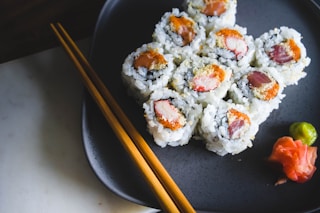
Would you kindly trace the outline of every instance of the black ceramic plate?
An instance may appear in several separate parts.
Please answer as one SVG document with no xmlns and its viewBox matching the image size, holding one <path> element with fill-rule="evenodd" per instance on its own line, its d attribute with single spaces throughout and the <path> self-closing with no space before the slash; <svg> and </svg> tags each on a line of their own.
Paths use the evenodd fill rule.
<svg viewBox="0 0 320 213">
<path fill-rule="evenodd" d="M 238 155 L 221 157 L 205 149 L 201 141 L 191 141 L 187 146 L 161 148 L 155 145 L 151 137 L 147 132 L 142 110 L 126 92 L 120 78 L 121 66 L 126 56 L 144 43 L 150 42 L 153 30 L 163 13 L 181 5 L 182 0 L 108 0 L 102 9 L 100 16 L 97 23 L 92 46 L 90 59 L 94 67 L 121 106 L 143 136 L 190 201 L 197 210 L 223 212 L 300 212 L 320 210 L 320 171 L 316 171 L 315 175 L 308 183 L 300 184 L 291 182 L 278 186 L 273 186 L 279 175 L 266 165 L 265 158 L 270 154 L 273 144 L 277 138 L 288 134 L 288 126 L 295 121 L 307 121 L 313 123 L 320 132 L 320 101 L 319 97 L 320 83 L 320 47 L 319 20 L 311 8 L 302 0 L 239 0 L 237 10 L 237 24 L 247 27 L 248 33 L 256 37 L 273 28 L 285 25 L 294 28 L 303 34 L 303 42 L 306 46 L 308 55 L 312 60 L 310 66 L 306 68 L 307 77 L 301 80 L 298 86 L 290 86 L 285 89 L 286 96 L 279 109 L 273 112 L 268 120 L 261 127 L 254 142 L 254 146 Z M 136 203 L 155 208 L 160 208 L 153 194 L 104 119 L 98 108 L 89 95 L 86 93 L 83 110 L 83 132 L 84 146 L 90 163 L 94 171 L 103 184 L 118 195 Z M 316 165 L 320 169 L 320 159 Z M 319 147 L 319 140 L 314 144 Z"/>
</svg>

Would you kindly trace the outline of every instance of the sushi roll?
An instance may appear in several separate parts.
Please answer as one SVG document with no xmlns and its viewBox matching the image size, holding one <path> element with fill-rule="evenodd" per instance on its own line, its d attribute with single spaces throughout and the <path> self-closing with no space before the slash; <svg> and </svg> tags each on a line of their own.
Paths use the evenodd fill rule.
<svg viewBox="0 0 320 213">
<path fill-rule="evenodd" d="M 254 39 L 251 35 L 247 35 L 247 29 L 238 25 L 230 27 L 224 27 L 210 31 L 207 38 L 204 46 L 202 50 L 202 55 L 215 58 L 219 60 L 223 64 L 232 68 L 243 67 L 249 67 L 254 58 L 255 48 Z"/>
<path fill-rule="evenodd" d="M 172 90 L 165 88 L 154 91 L 153 93 L 152 93 L 149 100 L 143 104 L 148 130 L 153 137 L 156 144 L 161 147 L 172 146 L 181 146 L 187 144 L 191 138 L 195 129 L 197 123 L 201 115 L 202 111 L 202 106 L 198 104 L 194 103 L 193 99 L 179 95 L 178 93 Z"/>
<path fill-rule="evenodd" d="M 200 50 L 202 44 L 206 37 L 204 28 L 196 23 L 186 12 L 182 11 L 180 12 L 178 8 L 173 8 L 171 12 L 166 12 L 162 17 L 160 21 L 156 24 L 154 32 L 152 36 L 155 41 L 163 44 L 166 51 L 174 55 L 177 63 L 181 62 L 185 56 L 190 55 L 197 54 Z"/>
<path fill-rule="evenodd" d="M 208 31 L 212 30 L 218 27 L 225 26 L 233 26 L 236 22 L 237 0 L 184 0 L 183 6 L 187 12 L 191 17 Z"/>
<path fill-rule="evenodd" d="M 200 120 L 198 132 L 203 139 L 205 143 L 206 149 L 215 153 L 221 156 L 228 154 L 234 155 L 239 153 L 245 150 L 253 145 L 252 140 L 254 139 L 259 127 L 250 116 L 250 114 L 247 110 L 243 105 L 238 105 L 221 100 L 218 104 L 209 104 L 203 111 L 203 115 Z"/>
<path fill-rule="evenodd" d="M 186 59 L 178 66 L 175 72 L 172 77 L 170 84 L 174 89 L 183 94 L 192 96 L 197 102 L 205 106 L 208 103 L 214 102 L 218 99 L 223 98 L 226 94 L 231 84 L 231 80 L 232 70 L 228 67 L 221 64 L 216 60 L 211 58 L 194 56 Z"/>
<path fill-rule="evenodd" d="M 233 102 L 237 104 L 241 104 L 247 106 L 252 116 L 256 123 L 260 124 L 266 120 L 272 111 L 278 108 L 282 100 L 286 96 L 283 93 L 284 85 L 280 78 L 276 69 L 267 67 L 259 68 L 252 67 L 246 70 L 241 78 L 236 80 L 231 86 L 228 92 L 228 96 Z"/>
<path fill-rule="evenodd" d="M 285 26 L 281 26 L 283 27 L 271 29 L 270 31 L 264 33 L 259 37 L 255 39 L 256 51 L 256 66 L 271 66 L 277 68 L 282 77 L 283 81 L 287 85 L 297 84 L 300 79 L 306 77 L 306 72 L 304 72 L 305 67 L 306 67 L 310 64 L 311 60 L 307 55 L 305 47 L 301 41 L 302 37 L 300 33 L 294 29 Z"/>
<path fill-rule="evenodd" d="M 152 43 L 144 44 L 133 52 L 128 55 L 125 60 L 122 67 L 122 78 L 124 82 L 128 89 L 128 93 L 136 99 L 139 104 L 141 104 L 147 100 L 151 92 L 157 89 L 165 87 L 172 75 L 175 65 L 173 61 L 173 55 L 165 53 L 163 47 L 159 43 L 155 42 L 150 42 Z"/>
<path fill-rule="evenodd" d="M 205 145 L 206 149 L 221 156 L 238 154 L 253 146 L 253 142 L 261 124 L 266 121 L 273 110 L 278 109 L 285 96 L 283 92 L 286 86 L 296 84 L 307 75 L 305 68 L 310 65 L 311 60 L 307 55 L 305 47 L 301 41 L 303 36 L 295 29 L 284 26 L 272 29 L 256 38 L 247 34 L 247 28 L 236 24 L 237 0 L 183 0 L 183 6 L 164 13 L 156 24 L 151 37 L 152 41 L 144 44 L 128 55 L 123 62 L 121 76 L 130 96 L 134 97 L 143 108 L 148 130 L 157 145 L 161 147 L 171 146 L 173 147 L 187 145 L 192 138 L 202 140 Z"/>
</svg>

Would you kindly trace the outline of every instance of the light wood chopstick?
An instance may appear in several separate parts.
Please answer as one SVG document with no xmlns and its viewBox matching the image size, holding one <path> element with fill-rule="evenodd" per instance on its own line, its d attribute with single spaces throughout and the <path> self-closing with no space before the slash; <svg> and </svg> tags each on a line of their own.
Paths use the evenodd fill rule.
<svg viewBox="0 0 320 213">
<path fill-rule="evenodd" d="M 122 144 L 130 155 L 143 174 L 147 182 L 152 189 L 163 209 L 168 212 L 196 212 L 192 206 L 169 174 L 146 142 L 127 117 L 96 73 L 84 55 L 60 23 L 57 23 L 57 29 L 54 24 L 49 24 L 64 48 L 73 61 L 79 72 L 85 85 L 96 102 L 99 106 L 109 124 Z M 71 46 L 71 49 L 63 38 L 64 37 Z M 117 120 L 117 116 L 120 121 Z"/>
</svg>

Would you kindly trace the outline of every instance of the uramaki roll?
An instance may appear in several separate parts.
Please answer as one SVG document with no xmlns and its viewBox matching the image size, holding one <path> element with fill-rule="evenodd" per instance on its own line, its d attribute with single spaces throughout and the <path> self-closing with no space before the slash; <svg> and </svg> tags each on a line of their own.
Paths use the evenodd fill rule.
<svg viewBox="0 0 320 213">
<path fill-rule="evenodd" d="M 162 45 L 156 42 L 151 42 L 153 43 L 144 44 L 133 52 L 128 55 L 125 60 L 122 66 L 122 78 L 128 90 L 128 93 L 136 99 L 139 104 L 141 104 L 146 101 L 149 97 L 150 93 L 155 90 L 161 88 L 166 87 L 168 82 L 172 75 L 175 65 L 173 61 L 173 57 L 171 54 L 165 53 Z"/>
<path fill-rule="evenodd" d="M 172 146 L 181 146 L 187 144 L 193 135 L 194 131 L 202 112 L 202 106 L 194 102 L 193 98 L 182 96 L 175 91 L 171 90 L 167 88 L 163 88 L 155 91 L 152 93 L 149 100 L 143 104 L 148 130 L 153 137 L 156 144 L 161 147 Z"/>
<path fill-rule="evenodd" d="M 202 44 L 206 37 L 204 28 L 196 23 L 187 13 L 176 8 L 173 8 L 171 12 L 167 12 L 162 16 L 160 21 L 156 24 L 154 32 L 152 36 L 155 41 L 160 43 L 164 45 L 164 49 L 175 57 L 177 63 L 181 62 L 185 57 L 191 55 L 196 54 L 200 51 Z"/>
<path fill-rule="evenodd" d="M 203 116 L 201 117 L 198 130 L 199 134 L 203 139 L 208 150 L 214 152 L 219 155 L 222 156 L 229 154 L 235 155 L 245 150 L 253 145 L 252 142 L 258 130 L 258 126 L 251 118 L 250 114 L 244 106 L 226 102 L 222 100 L 218 103 L 214 104 L 210 104 L 205 108 L 203 112 Z"/>
<path fill-rule="evenodd" d="M 270 66 L 274 67 L 278 70 L 282 77 L 283 81 L 286 85 L 297 84 L 300 79 L 305 77 L 307 73 L 303 70 L 310 64 L 311 60 L 307 55 L 306 49 L 302 42 L 302 37 L 300 33 L 296 30 L 285 26 L 281 26 L 280 28 L 275 28 L 268 31 L 264 33 L 259 37 L 255 39 L 256 51 L 255 57 L 256 59 L 256 66 Z"/>
</svg>

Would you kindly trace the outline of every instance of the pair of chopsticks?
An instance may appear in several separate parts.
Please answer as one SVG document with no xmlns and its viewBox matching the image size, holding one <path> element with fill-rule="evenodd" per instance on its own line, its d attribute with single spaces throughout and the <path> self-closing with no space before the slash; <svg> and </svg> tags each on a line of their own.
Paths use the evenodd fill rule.
<svg viewBox="0 0 320 213">
<path fill-rule="evenodd" d="M 65 50 L 70 57 L 79 72 L 85 86 L 99 107 L 115 134 L 138 168 L 142 173 L 146 181 L 151 188 L 163 210 L 167 212 L 196 212 L 192 206 L 169 174 L 146 142 L 127 117 L 98 76 L 88 61 L 64 28 L 60 23 L 53 24 L 49 24 Z"/>
</svg>

